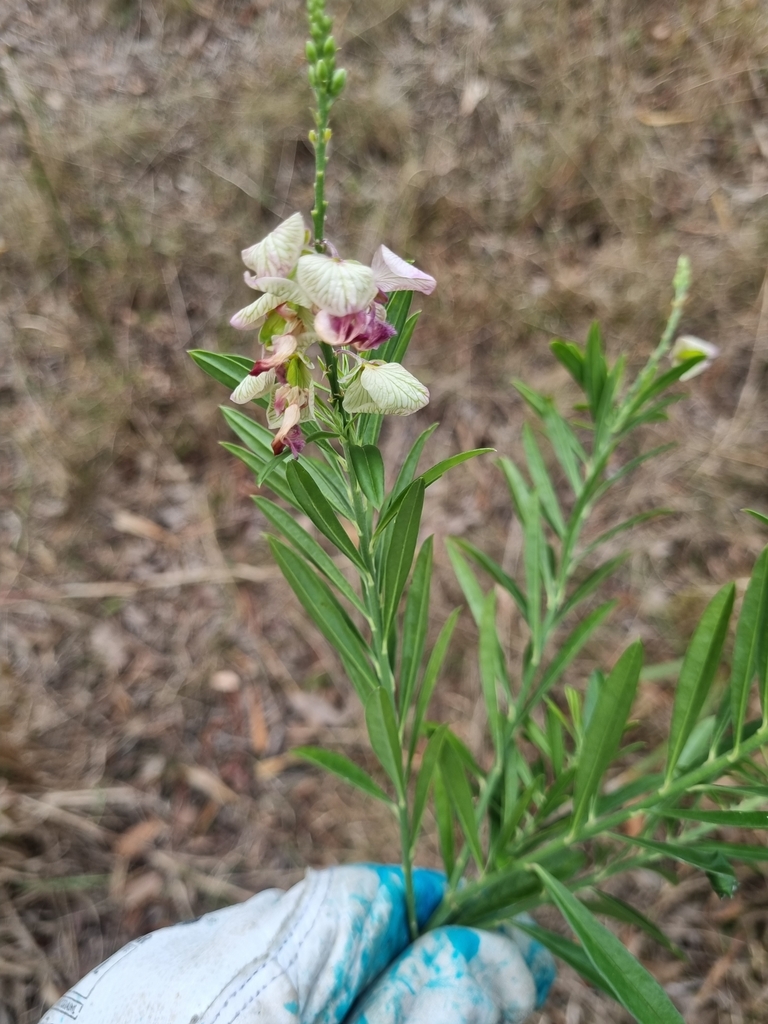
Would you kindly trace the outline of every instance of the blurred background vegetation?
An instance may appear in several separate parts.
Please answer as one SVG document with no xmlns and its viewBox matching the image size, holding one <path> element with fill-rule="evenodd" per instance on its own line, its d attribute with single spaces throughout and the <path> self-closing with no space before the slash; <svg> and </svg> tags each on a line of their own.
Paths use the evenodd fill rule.
<svg viewBox="0 0 768 1024">
<path fill-rule="evenodd" d="M 312 206 L 302 0 L 5 0 L 0 21 L 0 1023 L 29 1024 L 77 978 L 132 937 L 300 877 L 303 866 L 398 857 L 393 825 L 368 803 L 290 759 L 292 745 L 319 740 L 366 759 L 364 729 L 338 664 L 271 567 L 248 471 L 217 446 L 229 436 L 216 408 L 227 396 L 190 364 L 187 347 L 252 353 L 253 339 L 228 327 L 229 315 L 249 300 L 238 255 L 286 215 Z M 683 328 L 721 346 L 722 356 L 645 443 L 677 442 L 677 449 L 644 467 L 601 513 L 595 529 L 658 504 L 676 513 L 631 535 L 631 556 L 612 586 L 620 608 L 571 673 L 575 686 L 639 634 L 657 664 L 677 658 L 704 603 L 721 582 L 746 576 L 765 538 L 740 507 L 768 508 L 768 12 L 761 0 L 376 0 L 334 0 L 332 6 L 350 84 L 335 112 L 328 233 L 343 254 L 367 260 L 381 240 L 437 277 L 408 361 L 434 397 L 423 414 L 385 427 L 384 455 L 393 467 L 405 442 L 435 419 L 434 457 L 484 444 L 515 454 L 525 410 L 508 383 L 514 375 L 553 394 L 567 407 L 573 393 L 546 345 L 554 334 L 582 341 L 590 320 L 600 319 L 611 351 L 638 366 L 653 346 L 667 314 L 676 257 L 689 253 L 695 281 Z M 766 1020 L 768 887 L 750 870 L 736 898 L 719 904 L 695 875 L 674 890 L 654 875 L 621 883 L 690 955 L 678 962 L 628 928 L 621 933 L 696 1024 Z M 461 533 L 515 567 L 520 541 L 500 476 L 489 460 L 476 460 L 429 490 L 427 525 L 437 536 L 436 621 L 460 601 L 440 540 Z M 483 724 L 468 616 L 463 617 L 435 714 L 450 719 L 481 759 Z M 538 1024 L 595 1024 L 627 1018 L 565 969 Z M 635 713 L 651 746 L 665 734 L 673 685 L 663 669 L 645 682 Z M 511 649 L 524 646 L 513 607 L 501 608 Z M 422 860 L 437 861 L 428 838 Z"/>
</svg>

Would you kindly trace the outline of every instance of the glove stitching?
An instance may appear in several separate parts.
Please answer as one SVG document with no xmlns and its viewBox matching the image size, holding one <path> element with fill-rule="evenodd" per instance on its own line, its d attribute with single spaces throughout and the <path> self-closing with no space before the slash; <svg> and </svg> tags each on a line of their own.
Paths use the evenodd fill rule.
<svg viewBox="0 0 768 1024">
<path fill-rule="evenodd" d="M 295 924 L 288 933 L 276 951 L 271 955 L 270 960 L 262 963 L 247 977 L 235 991 L 228 996 L 225 1002 L 209 1024 L 216 1024 L 230 1003 L 258 974 L 269 966 L 274 965 L 278 967 L 283 975 L 296 962 L 303 944 L 306 940 L 318 917 L 324 901 L 322 897 L 312 918 L 307 924 L 303 936 L 297 940 L 297 948 L 291 960 L 285 965 L 279 963 L 278 958 L 281 951 L 292 939 L 304 916 L 301 912 L 302 904 L 306 905 L 315 895 L 318 881 L 324 881 L 326 890 L 330 887 L 330 877 L 332 870 L 321 873 L 313 874 L 314 885 L 308 892 L 306 896 L 295 912 L 297 919 Z M 233 1024 L 244 1010 L 268 988 L 276 979 L 279 975 L 275 975 L 268 980 L 250 997 L 242 1005 L 237 1011 L 234 1016 L 229 1019 L 228 1024 Z"/>
</svg>

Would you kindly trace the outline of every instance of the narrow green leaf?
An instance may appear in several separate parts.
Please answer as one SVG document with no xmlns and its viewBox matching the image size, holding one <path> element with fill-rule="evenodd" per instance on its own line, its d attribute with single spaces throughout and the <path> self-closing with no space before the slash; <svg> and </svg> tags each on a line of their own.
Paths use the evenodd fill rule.
<svg viewBox="0 0 768 1024">
<path fill-rule="evenodd" d="M 665 817 L 677 820 L 690 820 L 702 823 L 727 827 L 751 829 L 768 829 L 768 812 L 758 811 L 722 810 L 707 810 L 695 808 L 685 809 L 676 808 L 671 810 L 662 810 L 658 812 Z"/>
<path fill-rule="evenodd" d="M 392 802 L 383 791 L 366 772 L 344 755 L 339 753 L 311 746 L 292 748 L 291 754 L 331 772 L 367 794 L 391 806 Z"/>
<path fill-rule="evenodd" d="M 576 343 L 565 341 L 561 339 L 554 339 L 550 344 L 550 349 L 558 360 L 566 369 L 580 387 L 584 386 L 585 361 L 584 352 Z"/>
<path fill-rule="evenodd" d="M 344 554 L 359 568 L 366 569 L 357 549 L 341 524 L 333 508 L 312 477 L 298 461 L 291 461 L 286 470 L 286 477 L 293 493 L 296 504 L 305 512 L 317 528 Z"/>
<path fill-rule="evenodd" d="M 412 338 L 417 323 L 420 316 L 420 311 L 418 311 L 409 316 L 402 329 L 394 340 L 394 344 L 389 361 L 402 363 Z"/>
<path fill-rule="evenodd" d="M 661 986 L 629 952 L 616 936 L 596 920 L 593 916 L 565 886 L 537 864 L 534 868 L 543 883 L 549 895 L 580 941 L 589 959 L 619 1003 L 634 1015 L 639 1024 L 684 1024 L 683 1019 Z"/>
<path fill-rule="evenodd" d="M 372 748 L 377 758 L 394 785 L 399 798 L 403 797 L 404 787 L 402 755 L 395 711 L 391 697 L 384 688 L 379 686 L 368 696 L 365 705 L 365 713 L 366 725 Z"/>
<path fill-rule="evenodd" d="M 596 630 L 616 606 L 617 601 L 609 601 L 598 607 L 576 626 L 561 645 L 552 660 L 544 671 L 533 695 L 529 698 L 524 707 L 523 714 L 527 714 L 530 710 L 555 684 Z"/>
<path fill-rule="evenodd" d="M 393 524 L 389 548 L 384 568 L 383 591 L 385 633 L 388 631 L 398 607 L 403 590 L 412 566 L 421 522 L 425 486 L 420 478 L 410 485 Z"/>
<path fill-rule="evenodd" d="M 691 865 L 705 872 L 714 890 L 723 897 L 731 897 L 736 890 L 738 883 L 733 869 L 721 850 L 704 849 L 698 838 L 695 845 L 663 842 L 635 837 L 633 838 L 615 834 L 614 838 L 620 839 L 629 845 L 639 846 L 665 856 Z"/>
<path fill-rule="evenodd" d="M 239 355 L 223 354 L 202 350 L 188 350 L 188 354 L 203 371 L 220 383 L 233 390 L 238 386 L 244 377 L 249 374 L 253 366 L 253 359 Z"/>
<path fill-rule="evenodd" d="M 433 775 L 434 801 L 435 814 L 437 824 L 440 849 L 446 875 L 450 877 L 454 869 L 455 863 L 455 855 L 453 817 L 451 805 L 443 780 L 439 771 Z"/>
<path fill-rule="evenodd" d="M 603 349 L 602 337 L 600 327 L 597 322 L 593 322 L 590 327 L 585 348 L 584 367 L 584 387 L 594 419 L 598 420 L 598 411 L 606 381 L 607 371 Z"/>
<path fill-rule="evenodd" d="M 735 597 L 735 584 L 729 584 L 721 589 L 711 601 L 704 612 L 686 652 L 676 689 L 669 740 L 666 773 L 666 781 L 671 780 L 674 770 L 699 717 L 719 664 Z"/>
<path fill-rule="evenodd" d="M 391 493 L 384 505 L 383 510 L 387 508 L 389 502 L 407 488 L 413 481 L 420 458 L 426 443 L 439 425 L 435 422 L 421 433 L 412 446 L 404 460 Z"/>
<path fill-rule="evenodd" d="M 556 779 L 560 778 L 563 772 L 565 748 L 562 722 L 556 712 L 555 706 L 550 704 L 547 708 L 546 719 L 547 735 L 550 751 L 550 755 L 553 774 Z"/>
<path fill-rule="evenodd" d="M 377 358 L 387 362 L 401 362 L 412 336 L 418 314 L 410 318 L 412 322 L 408 330 L 404 332 L 409 319 L 408 315 L 413 296 L 413 292 L 394 292 L 387 304 L 387 321 L 395 328 L 396 334 L 377 350 Z M 358 418 L 358 434 L 362 444 L 376 444 L 383 421 L 382 414 L 365 414 Z"/>
<path fill-rule="evenodd" d="M 538 493 L 541 504 L 542 510 L 548 522 L 559 538 L 563 537 L 565 533 L 565 525 L 555 490 L 532 430 L 526 422 L 523 428 L 523 443 L 529 471 L 534 487 Z"/>
<path fill-rule="evenodd" d="M 660 508 L 641 513 L 631 517 L 601 534 L 580 553 L 579 560 L 582 560 L 599 547 L 614 537 L 630 529 L 636 525 L 661 516 L 673 514 L 675 510 Z M 627 556 L 621 556 L 622 559 Z"/>
<path fill-rule="evenodd" d="M 510 594 L 525 618 L 527 619 L 527 602 L 522 592 L 515 581 L 491 558 L 474 545 L 469 542 L 459 538 L 454 538 L 451 542 L 467 554 L 491 576 L 494 580 L 498 584 Z"/>
<path fill-rule="evenodd" d="M 646 387 L 639 392 L 627 414 L 631 416 L 643 406 L 647 405 L 652 399 L 679 381 L 686 372 L 702 361 L 705 357 L 699 354 L 656 376 Z M 623 433 L 627 432 L 626 427 Z"/>
<path fill-rule="evenodd" d="M 497 757 L 501 758 L 503 754 L 504 739 L 503 734 L 503 723 L 499 710 L 496 686 L 497 678 L 497 666 L 500 658 L 498 634 L 496 628 L 496 608 L 495 595 L 492 590 L 485 598 L 480 624 L 479 647 L 479 666 L 482 689 L 492 738 Z"/>
<path fill-rule="evenodd" d="M 384 501 L 385 491 L 385 474 L 383 460 L 379 449 L 373 445 L 356 446 L 352 445 L 349 450 L 353 471 L 361 489 L 370 503 L 377 509 L 381 508 Z"/>
<path fill-rule="evenodd" d="M 421 822 L 426 806 L 436 767 L 438 763 L 447 726 L 441 726 L 432 735 L 424 751 L 417 779 L 414 796 L 411 829 L 414 845 L 418 839 Z"/>
<path fill-rule="evenodd" d="M 451 469 L 463 463 L 480 455 L 495 452 L 494 448 L 480 448 L 459 453 L 436 464 L 422 474 L 421 477 L 426 487 L 435 482 Z"/>
<path fill-rule="evenodd" d="M 768 516 L 758 511 L 750 509 L 744 509 L 740 510 L 747 513 L 752 516 L 764 525 L 768 525 Z"/>
<path fill-rule="evenodd" d="M 524 550 L 524 559 L 528 616 L 527 623 L 531 633 L 534 663 L 538 663 L 543 648 L 542 617 L 542 563 L 544 544 L 538 496 L 534 493 L 529 499 L 522 525 L 525 533 Z"/>
<path fill-rule="evenodd" d="M 444 743 L 441 748 L 440 771 L 451 803 L 470 850 L 480 871 L 484 868 L 484 858 L 478 830 L 472 793 L 462 764 L 452 745 Z"/>
<path fill-rule="evenodd" d="M 601 688 L 596 707 L 587 727 L 577 767 L 574 788 L 574 806 L 572 831 L 576 831 L 588 815 L 592 799 L 597 795 L 602 777 L 616 754 L 635 695 L 643 658 L 642 644 L 638 641 L 631 645 L 623 654 Z"/>
<path fill-rule="evenodd" d="M 660 445 L 630 460 L 605 479 L 598 483 L 590 496 L 590 500 L 597 500 L 601 497 L 612 487 L 622 479 L 630 474 L 642 464 L 676 447 L 675 442 Z"/>
<path fill-rule="evenodd" d="M 590 596 L 604 581 L 610 577 L 627 558 L 627 552 L 622 554 L 603 563 L 585 577 L 573 591 L 557 614 L 556 622 L 560 622 L 575 608 Z"/>
<path fill-rule="evenodd" d="M 336 513 L 349 520 L 354 522 L 354 511 L 346 492 L 346 486 L 337 462 L 331 463 L 303 454 L 301 458 L 301 467 L 309 475 Z"/>
<path fill-rule="evenodd" d="M 757 559 L 742 605 L 735 636 L 730 687 L 731 691 L 731 708 L 734 733 L 739 736 L 748 705 L 750 687 L 759 667 L 759 655 L 768 633 L 768 546 Z M 768 712 L 768 695 L 761 686 L 761 702 L 764 713 Z M 737 740 L 736 749 L 740 746 Z"/>
<path fill-rule="evenodd" d="M 665 935 L 657 925 L 631 905 L 609 894 L 596 889 L 592 898 L 580 900 L 594 914 L 601 914 L 639 928 L 679 959 L 686 959 L 685 953 Z"/>
<path fill-rule="evenodd" d="M 362 615 L 366 615 L 365 609 L 356 593 L 328 554 L 320 546 L 296 521 L 289 513 L 267 499 L 254 496 L 254 502 L 272 525 L 280 531 L 288 541 L 313 564 Z"/>
<path fill-rule="evenodd" d="M 515 926 L 535 940 L 539 942 L 581 975 L 592 985 L 615 999 L 617 998 L 610 985 L 594 967 L 582 947 L 556 933 L 543 928 L 525 919 L 515 921 Z"/>
<path fill-rule="evenodd" d="M 439 634 L 428 660 L 418 692 L 413 716 L 409 758 L 412 759 L 416 742 L 438 678 L 460 613 L 460 609 L 455 609 L 445 622 Z"/>
<path fill-rule="evenodd" d="M 479 626 L 481 620 L 483 604 L 486 597 L 473 572 L 459 551 L 459 542 L 449 537 L 445 543 L 454 572 L 464 595 L 475 623 Z"/>
<path fill-rule="evenodd" d="M 518 519 L 524 522 L 530 500 L 530 490 L 516 464 L 510 459 L 506 457 L 501 457 L 498 462 L 506 479 Z"/>
<path fill-rule="evenodd" d="M 433 538 L 429 537 L 422 545 L 417 557 L 405 607 L 401 640 L 401 654 L 399 684 L 399 701 L 400 713 L 403 717 L 410 706 L 419 667 L 423 656 L 429 621 L 431 578 L 433 562 Z"/>
<path fill-rule="evenodd" d="M 371 688 L 378 684 L 368 656 L 368 649 L 359 632 L 326 583 L 318 577 L 302 558 L 290 548 L 275 538 L 269 538 L 270 548 L 277 564 L 307 613 L 329 643 L 339 654 L 352 683 L 361 700 L 365 700 Z"/>
<path fill-rule="evenodd" d="M 252 419 L 241 410 L 223 406 L 219 407 L 227 423 L 237 436 L 242 440 L 244 444 L 265 461 L 272 461 L 274 457 L 271 446 L 273 436 L 269 430 L 256 421 Z"/>
<path fill-rule="evenodd" d="M 724 857 L 749 863 L 760 863 L 768 861 L 768 847 L 761 845 L 753 845 L 728 843 L 704 839 L 697 839 L 696 846 L 701 853 L 719 853 Z"/>
</svg>

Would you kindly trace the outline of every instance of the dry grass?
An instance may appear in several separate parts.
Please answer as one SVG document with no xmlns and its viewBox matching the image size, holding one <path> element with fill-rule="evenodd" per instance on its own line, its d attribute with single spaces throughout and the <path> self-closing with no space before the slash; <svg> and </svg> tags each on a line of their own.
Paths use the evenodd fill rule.
<svg viewBox="0 0 768 1024">
<path fill-rule="evenodd" d="M 8 0 L 0 17 L 0 229 L 0 605 L 0 1022 L 33 1024 L 46 1004 L 127 939 L 273 884 L 290 885 L 305 864 L 398 856 L 392 829 L 370 805 L 290 762 L 290 747 L 314 737 L 367 758 L 358 713 L 332 655 L 270 569 L 249 475 L 216 447 L 227 433 L 215 407 L 225 396 L 188 364 L 185 347 L 248 351 L 248 340 L 225 325 L 243 299 L 238 253 L 285 213 L 309 207 L 311 179 L 300 0 Z M 759 0 L 692 0 L 674 4 L 600 0 L 424 0 L 339 3 L 339 34 L 352 83 L 337 115 L 329 229 L 341 248 L 367 258 L 381 238 L 439 278 L 410 360 L 435 396 L 427 414 L 387 428 L 384 450 L 393 465 L 404 443 L 433 416 L 441 419 L 434 455 L 486 442 L 514 455 L 523 409 L 506 382 L 514 375 L 568 399 L 567 386 L 544 344 L 552 332 L 577 337 L 599 316 L 612 348 L 639 362 L 652 345 L 665 316 L 677 253 L 690 253 L 696 281 L 684 328 L 722 345 L 723 356 L 666 424 L 645 441 L 679 440 L 678 451 L 651 465 L 601 514 L 605 520 L 658 503 L 679 514 L 632 536 L 632 558 L 614 585 L 620 612 L 575 673 L 612 658 L 630 633 L 643 635 L 654 661 L 678 655 L 705 595 L 719 582 L 746 575 L 765 537 L 737 511 L 745 505 L 768 508 L 768 287 L 768 15 Z M 654 968 L 695 1024 L 764 1022 L 766 887 L 753 873 L 734 901 L 720 905 L 696 877 L 676 890 L 648 875 L 623 884 L 691 954 L 689 963 L 668 962 L 635 935 L 623 936 Z M 428 529 L 468 535 L 513 566 L 520 548 L 500 481 L 488 464 L 472 463 L 428 496 Z M 481 753 L 483 725 L 471 652 L 458 643 L 438 708 Z M 565 970 L 539 1024 L 595 1024 L 626 1019 Z M 672 695 L 664 681 L 646 685 L 639 708 L 650 742 L 660 737 Z M 439 543 L 438 617 L 459 598 Z M 521 643 L 511 610 L 507 622 L 512 652 Z"/>
</svg>

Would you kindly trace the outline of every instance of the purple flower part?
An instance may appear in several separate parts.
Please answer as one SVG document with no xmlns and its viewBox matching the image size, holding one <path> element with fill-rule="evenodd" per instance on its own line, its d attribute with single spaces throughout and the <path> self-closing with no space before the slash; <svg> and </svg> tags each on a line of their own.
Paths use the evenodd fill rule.
<svg viewBox="0 0 768 1024">
<path fill-rule="evenodd" d="M 394 335 L 397 331 L 385 319 L 386 313 L 383 306 L 374 303 L 367 310 L 342 316 L 335 316 L 322 310 L 316 314 L 314 325 L 320 339 L 335 347 L 350 345 L 358 351 L 366 351 L 376 348 Z"/>
<path fill-rule="evenodd" d="M 306 445 L 306 441 L 298 424 L 297 424 L 284 433 L 280 433 L 274 438 L 271 446 L 274 454 L 279 456 L 288 446 L 294 458 L 298 458 Z"/>
<path fill-rule="evenodd" d="M 353 341 L 353 348 L 358 351 L 367 351 L 375 349 L 387 341 L 397 333 L 396 328 L 390 324 L 383 318 L 386 314 L 383 307 L 374 307 L 374 311 L 369 311 L 368 320 L 364 336 Z M 379 308 L 384 316 L 377 315 Z"/>
</svg>

